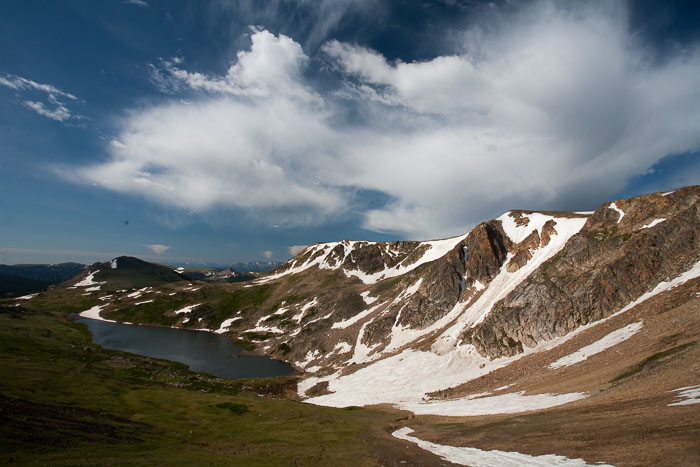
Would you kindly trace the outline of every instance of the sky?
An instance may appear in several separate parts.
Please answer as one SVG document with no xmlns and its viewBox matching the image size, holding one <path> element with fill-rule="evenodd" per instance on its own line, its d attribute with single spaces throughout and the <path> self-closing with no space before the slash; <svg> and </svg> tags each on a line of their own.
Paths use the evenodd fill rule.
<svg viewBox="0 0 700 467">
<path fill-rule="evenodd" d="M 104 261 L 123 254 L 165 263 L 231 263 L 255 260 L 284 261 L 314 242 L 343 240 L 426 240 L 464 234 L 475 225 L 511 209 L 554 210 L 592 210 L 605 201 L 700 183 L 700 5 L 693 1 L 594 1 L 350 0 L 186 1 L 134 0 L 72 1 L 6 0 L 0 3 L 0 264 Z"/>
</svg>

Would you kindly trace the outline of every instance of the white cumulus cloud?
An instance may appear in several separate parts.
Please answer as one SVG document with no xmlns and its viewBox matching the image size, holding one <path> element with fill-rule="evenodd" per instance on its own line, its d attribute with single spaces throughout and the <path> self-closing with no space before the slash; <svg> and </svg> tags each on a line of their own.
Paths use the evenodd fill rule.
<svg viewBox="0 0 700 467">
<path fill-rule="evenodd" d="M 327 183 L 318 172 L 318 162 L 330 158 L 338 135 L 325 123 L 329 117 L 320 100 L 300 79 L 300 70 L 307 58 L 298 44 L 284 36 L 274 36 L 266 31 L 254 31 L 251 50 L 239 53 L 237 61 L 224 77 L 210 77 L 181 70 L 169 63 L 167 85 L 182 86 L 207 93 L 190 103 L 172 102 L 134 113 L 128 118 L 119 138 L 109 145 L 110 159 L 103 163 L 79 169 L 77 176 L 116 191 L 139 194 L 167 205 L 173 205 L 196 213 L 215 206 L 243 208 L 260 217 L 285 226 L 317 224 L 344 212 L 346 207 L 339 187 Z"/>
<path fill-rule="evenodd" d="M 346 79 L 344 87 L 327 92 L 315 91 L 303 76 L 310 60 L 293 38 L 253 29 L 250 50 L 240 51 L 225 75 L 213 76 L 187 70 L 181 58 L 155 65 L 153 79 L 164 91 L 188 94 L 188 101 L 175 100 L 131 112 L 104 162 L 76 169 L 78 179 L 194 212 L 222 206 L 246 210 L 271 224 L 313 226 L 338 217 L 360 215 L 364 227 L 378 231 L 397 232 L 413 238 L 435 238 L 462 232 L 469 226 L 512 208 L 580 208 L 579 202 L 601 202 L 621 190 L 630 178 L 644 173 L 665 156 L 699 149 L 700 141 L 700 49 L 695 45 L 671 52 L 661 61 L 654 61 L 629 32 L 623 7 L 605 3 L 562 9 L 550 2 L 534 3 L 488 32 L 465 31 L 462 52 L 409 63 L 390 61 L 374 50 L 333 40 L 322 47 L 327 61 Z M 382 193 L 389 202 L 370 210 L 354 205 L 357 190 Z M 362 118 L 346 118 L 350 107 Z"/>
</svg>

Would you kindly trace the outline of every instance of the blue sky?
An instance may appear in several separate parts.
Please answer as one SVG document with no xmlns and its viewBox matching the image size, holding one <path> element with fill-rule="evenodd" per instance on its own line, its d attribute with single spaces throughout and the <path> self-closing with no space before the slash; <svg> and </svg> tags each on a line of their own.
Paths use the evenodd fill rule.
<svg viewBox="0 0 700 467">
<path fill-rule="evenodd" d="M 0 2 L 0 263 L 95 261 L 126 254 L 163 262 L 212 262 L 224 264 L 250 260 L 285 260 L 302 245 L 345 238 L 377 240 L 440 238 L 465 232 L 473 226 L 512 208 L 585 210 L 613 198 L 669 189 L 700 182 L 700 9 L 696 2 L 524 2 L 331 0 L 225 1 L 9 1 Z"/>
</svg>

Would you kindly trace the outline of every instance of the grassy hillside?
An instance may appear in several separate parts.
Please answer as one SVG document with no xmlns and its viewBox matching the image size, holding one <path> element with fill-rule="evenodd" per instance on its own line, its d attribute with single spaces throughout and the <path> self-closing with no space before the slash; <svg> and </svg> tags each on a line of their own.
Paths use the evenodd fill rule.
<svg viewBox="0 0 700 467">
<path fill-rule="evenodd" d="M 129 288 L 137 288 L 187 280 L 188 278 L 182 276 L 169 267 L 147 262 L 131 257 L 117 257 L 118 268 L 112 268 L 109 263 L 100 263 L 99 271 L 95 276 L 95 281 L 108 282 L 103 286 L 104 290 L 117 290 Z"/>
</svg>

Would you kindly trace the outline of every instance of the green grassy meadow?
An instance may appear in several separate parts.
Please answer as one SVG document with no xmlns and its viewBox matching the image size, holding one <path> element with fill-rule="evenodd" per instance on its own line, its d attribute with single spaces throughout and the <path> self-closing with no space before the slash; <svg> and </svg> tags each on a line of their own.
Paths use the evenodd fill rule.
<svg viewBox="0 0 700 467">
<path fill-rule="evenodd" d="M 66 315 L 75 305 L 56 313 L 28 310 L 0 303 L 0 464 L 102 465 L 128 464 L 257 465 L 392 465 L 412 456 L 425 456 L 422 451 L 396 443 L 389 434 L 400 413 L 366 408 L 336 409 L 313 406 L 292 400 L 296 382 L 293 377 L 249 380 L 224 380 L 205 374 L 191 372 L 182 364 L 104 349 L 92 343 L 87 326 L 71 321 Z"/>
</svg>

